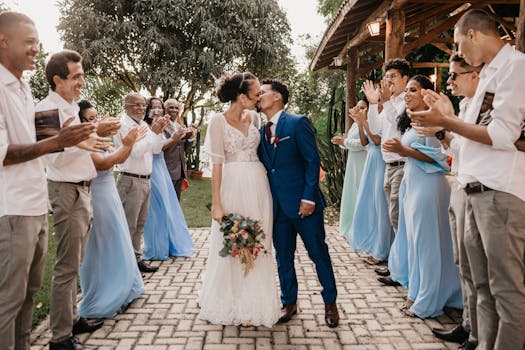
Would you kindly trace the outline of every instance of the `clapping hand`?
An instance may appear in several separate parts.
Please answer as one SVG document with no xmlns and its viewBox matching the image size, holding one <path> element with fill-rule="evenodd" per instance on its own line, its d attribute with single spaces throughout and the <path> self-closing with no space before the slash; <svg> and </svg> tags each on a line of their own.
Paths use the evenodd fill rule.
<svg viewBox="0 0 525 350">
<path fill-rule="evenodd" d="M 362 125 L 367 118 L 367 108 L 362 109 L 357 106 L 350 108 L 349 113 L 350 117 L 357 123 L 361 125 Z"/>
<path fill-rule="evenodd" d="M 366 80 L 363 84 L 361 88 L 361 90 L 365 95 L 369 103 L 373 104 L 377 104 L 379 102 L 380 96 L 380 91 L 379 87 L 374 86 L 373 82 L 369 80 Z"/>
<path fill-rule="evenodd" d="M 454 110 L 452 104 L 446 95 L 442 93 L 439 94 L 430 90 L 422 90 L 423 100 L 429 106 L 428 110 L 415 112 L 407 109 L 407 115 L 412 119 L 412 126 L 417 127 L 439 127 L 443 128 L 447 118 L 454 115 Z"/>
<path fill-rule="evenodd" d="M 391 96 L 393 95 L 393 92 L 394 86 L 390 84 L 389 80 L 385 78 L 384 77 L 381 81 L 380 86 L 380 98 L 383 103 L 389 101 Z"/>
<path fill-rule="evenodd" d="M 395 138 L 388 140 L 383 143 L 382 147 L 385 151 L 397 153 L 401 156 L 405 156 L 405 146 L 401 143 L 399 139 Z"/>
<path fill-rule="evenodd" d="M 160 134 L 166 127 L 170 121 L 170 117 L 167 113 L 165 116 L 160 116 L 153 119 L 151 126 L 152 131 L 156 134 Z"/>
<path fill-rule="evenodd" d="M 91 134 L 95 132 L 96 126 L 92 123 L 83 123 L 71 126 L 70 124 L 74 121 L 75 117 L 71 117 L 65 121 L 57 136 L 56 135 L 56 140 L 60 148 L 71 147 L 76 145 L 89 138 Z"/>
<path fill-rule="evenodd" d="M 124 138 L 120 132 L 119 135 L 122 141 L 122 144 L 125 146 L 131 147 L 136 143 L 143 139 L 147 134 L 147 127 L 143 126 L 141 127 L 134 127 L 130 129 L 125 137 Z"/>
<path fill-rule="evenodd" d="M 108 137 L 102 137 L 98 136 L 96 132 L 90 134 L 88 139 L 76 145 L 78 147 L 91 152 L 104 152 L 112 146 L 112 139 Z"/>
<path fill-rule="evenodd" d="M 344 135 L 338 135 L 331 138 L 331 143 L 337 145 L 341 145 L 343 144 L 345 137 L 346 139 L 346 134 L 342 134 Z"/>
<path fill-rule="evenodd" d="M 96 131 L 99 136 L 104 137 L 111 136 L 116 134 L 120 128 L 121 124 L 120 123 L 120 118 L 116 117 L 110 117 L 109 115 L 105 115 L 103 118 L 96 123 L 97 127 L 97 131 Z"/>
</svg>

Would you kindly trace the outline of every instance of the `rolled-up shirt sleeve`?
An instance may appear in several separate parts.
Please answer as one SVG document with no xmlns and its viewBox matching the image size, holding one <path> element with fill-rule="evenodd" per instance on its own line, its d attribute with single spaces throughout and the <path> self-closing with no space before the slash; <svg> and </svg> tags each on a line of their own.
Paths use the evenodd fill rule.
<svg viewBox="0 0 525 350">
<path fill-rule="evenodd" d="M 7 132 L 5 120 L 5 116 L 1 112 L 0 114 L 0 168 L 2 168 L 7 153 L 8 145 L 7 136 Z"/>
<path fill-rule="evenodd" d="M 377 134 L 381 133 L 382 129 L 381 121 L 379 117 L 379 115 L 378 104 L 371 104 L 369 105 L 368 116 L 368 121 L 371 133 Z"/>
<path fill-rule="evenodd" d="M 525 98 L 523 98 L 522 84 L 525 79 L 525 59 L 521 59 L 519 64 L 513 64 L 503 70 L 498 87 L 495 93 L 493 102 L 492 119 L 487 127 L 487 131 L 492 142 L 492 146 L 496 149 L 512 151 L 516 150 L 515 142 L 517 141 L 521 133 L 522 126 L 525 118 Z"/>
</svg>

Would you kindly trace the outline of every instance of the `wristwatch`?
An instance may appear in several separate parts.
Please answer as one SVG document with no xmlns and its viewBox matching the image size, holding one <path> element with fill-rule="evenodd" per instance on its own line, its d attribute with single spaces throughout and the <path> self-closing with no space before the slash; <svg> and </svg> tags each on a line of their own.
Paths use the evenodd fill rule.
<svg viewBox="0 0 525 350">
<path fill-rule="evenodd" d="M 444 129 L 441 130 L 436 132 L 435 135 L 436 138 L 441 141 L 445 139 L 445 136 L 446 130 Z"/>
</svg>

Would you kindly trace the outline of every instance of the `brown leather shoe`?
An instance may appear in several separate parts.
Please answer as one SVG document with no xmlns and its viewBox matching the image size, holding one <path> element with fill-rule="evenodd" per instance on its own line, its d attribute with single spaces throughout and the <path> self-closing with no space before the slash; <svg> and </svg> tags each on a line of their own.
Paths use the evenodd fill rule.
<svg viewBox="0 0 525 350">
<path fill-rule="evenodd" d="M 339 324 L 339 319 L 340 319 L 338 311 L 337 306 L 336 304 L 325 304 L 325 321 L 328 327 L 333 328 L 337 327 Z"/>
<path fill-rule="evenodd" d="M 278 320 L 277 324 L 281 324 L 286 323 L 291 320 L 293 316 L 297 314 L 297 304 L 293 304 L 291 305 L 284 305 L 283 308 L 283 312 L 282 316 Z"/>
<path fill-rule="evenodd" d="M 144 273 L 152 272 L 156 272 L 158 269 L 158 267 L 153 266 L 146 264 L 147 263 L 143 260 L 141 260 L 137 262 L 138 267 L 141 272 L 146 272 Z"/>
</svg>

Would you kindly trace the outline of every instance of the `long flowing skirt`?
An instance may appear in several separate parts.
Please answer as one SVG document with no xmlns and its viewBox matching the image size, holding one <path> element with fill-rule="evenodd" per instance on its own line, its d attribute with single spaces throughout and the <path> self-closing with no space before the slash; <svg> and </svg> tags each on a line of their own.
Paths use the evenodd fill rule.
<svg viewBox="0 0 525 350">
<path fill-rule="evenodd" d="M 199 293 L 199 304 L 201 308 L 199 318 L 215 324 L 232 325 L 238 325 L 242 323 L 271 327 L 279 318 L 280 308 L 275 276 L 275 262 L 272 252 L 272 227 L 273 223 L 272 206 L 272 199 L 265 168 L 260 162 L 232 162 L 223 164 L 223 171 L 221 189 L 221 199 L 224 210 L 229 213 L 236 213 L 261 221 L 261 226 L 266 235 L 263 243 L 269 254 L 259 256 L 255 261 L 254 267 L 245 278 L 243 268 L 238 258 L 218 256 L 223 244 L 223 239 L 219 224 L 213 220 L 209 240 L 209 253 L 201 289 Z"/>
<path fill-rule="evenodd" d="M 120 309 L 128 304 L 145 292 L 143 281 L 137 266 L 125 215 L 115 183 L 112 170 L 98 172 L 98 176 L 92 182 L 91 191 L 93 207 L 93 222 L 83 261 L 80 270 L 80 281 L 82 293 L 82 298 L 78 310 L 80 316 L 90 318 L 102 318 L 114 316 Z"/>
<path fill-rule="evenodd" d="M 153 155 L 153 167 L 151 181 L 151 190 L 150 205 L 146 222 L 144 229 L 144 241 L 143 260 L 166 260 L 171 256 L 183 256 L 187 257 L 193 255 L 195 248 L 175 191 L 165 162 L 163 153 Z"/>
<path fill-rule="evenodd" d="M 354 213 L 357 202 L 358 204 L 357 198 L 366 158 L 367 158 L 367 151 L 355 151 L 349 150 L 346 165 L 345 176 L 344 180 L 341 200 L 340 213 L 339 231 L 341 235 L 349 236 L 348 235 L 351 229 L 354 218 Z"/>
<path fill-rule="evenodd" d="M 355 209 L 354 220 L 348 235 L 348 239 L 350 246 L 359 252 L 365 252 L 370 253 L 375 259 L 382 260 L 387 260 L 389 255 L 390 248 L 393 238 L 393 231 L 391 227 L 389 219 L 388 206 L 383 186 L 383 182 L 385 169 L 385 163 L 382 157 L 380 146 L 369 142 L 366 161 L 364 167 L 362 179 L 357 196 L 357 204 Z"/>
</svg>

